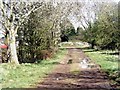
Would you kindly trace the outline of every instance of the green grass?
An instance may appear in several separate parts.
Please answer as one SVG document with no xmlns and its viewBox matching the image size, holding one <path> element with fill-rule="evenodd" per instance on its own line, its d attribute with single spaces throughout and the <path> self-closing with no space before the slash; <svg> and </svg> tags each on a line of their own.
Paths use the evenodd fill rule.
<svg viewBox="0 0 120 90">
<path fill-rule="evenodd" d="M 114 52 L 109 50 L 105 51 L 107 50 L 96 51 L 95 49 L 83 49 L 84 52 L 96 63 L 100 65 L 101 65 L 101 69 L 105 71 L 108 71 L 109 73 L 113 73 L 113 72 L 118 70 L 118 60 L 117 55 L 111 55 L 108 53 L 114 53 L 115 51 Z"/>
<path fill-rule="evenodd" d="M 61 59 L 62 56 L 63 58 L 64 54 L 65 56 L 66 50 L 61 50 L 51 59 L 41 61 L 43 62 L 38 63 L 34 64 L 36 63 L 32 64 L 28 63 L 19 65 L 20 66 L 16 66 L 11 64 L 2 64 L 0 70 L 0 83 L 2 84 L 2 88 L 24 88 L 33 87 L 39 82 L 43 80 L 43 76 L 44 77 L 52 71 L 55 65 L 57 65 L 57 61 L 58 63 Z"/>
<path fill-rule="evenodd" d="M 108 74 L 109 78 L 111 81 L 111 85 L 115 85 L 118 90 L 120 90 L 120 86 L 119 88 L 120 83 L 119 68 L 120 68 L 119 65 L 120 61 L 119 63 L 118 60 L 119 62 L 118 55 L 114 54 L 116 53 L 116 51 L 104 50 L 97 51 L 94 49 L 83 49 L 83 51 L 84 51 L 86 55 L 88 55 L 91 59 L 92 60 L 97 64 L 101 65 L 101 67 L 102 71 L 106 72 Z"/>
</svg>

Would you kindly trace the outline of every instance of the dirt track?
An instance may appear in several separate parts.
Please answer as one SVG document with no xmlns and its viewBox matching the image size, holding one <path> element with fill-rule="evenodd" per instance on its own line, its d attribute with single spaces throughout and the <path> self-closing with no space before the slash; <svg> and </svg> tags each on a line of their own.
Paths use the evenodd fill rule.
<svg viewBox="0 0 120 90">
<path fill-rule="evenodd" d="M 99 67 L 96 65 L 95 67 L 91 68 L 86 68 L 84 69 L 80 67 L 80 63 L 83 59 L 87 57 L 81 49 L 73 48 L 69 48 L 68 51 L 67 55 L 65 56 L 63 60 L 61 60 L 60 64 L 58 64 L 54 71 L 49 75 L 45 78 L 43 82 L 38 84 L 37 88 L 43 90 L 104 90 L 108 89 L 106 90 L 111 90 L 112 88 L 109 83 L 109 81 L 106 74 L 104 72 L 100 71 Z M 67 64 L 69 59 L 72 59 L 72 64 Z"/>
</svg>

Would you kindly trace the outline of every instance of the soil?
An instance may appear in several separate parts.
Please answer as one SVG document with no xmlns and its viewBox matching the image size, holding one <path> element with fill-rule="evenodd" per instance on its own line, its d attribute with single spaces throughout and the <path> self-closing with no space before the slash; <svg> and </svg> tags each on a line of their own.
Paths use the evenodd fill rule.
<svg viewBox="0 0 120 90">
<path fill-rule="evenodd" d="M 67 56 L 66 54 L 63 60 L 61 60 L 61 61 L 56 67 L 51 74 L 49 74 L 46 78 L 45 76 L 44 81 L 38 84 L 37 88 L 41 90 L 114 90 L 114 89 L 110 84 L 110 82 L 106 74 L 102 71 L 101 70 L 99 66 L 95 64 L 93 67 L 89 68 L 81 68 L 80 63 L 84 58 L 88 58 L 81 49 L 77 48 L 66 48 L 68 49 Z M 69 64 L 68 65 L 69 60 L 71 60 L 73 61 Z"/>
</svg>

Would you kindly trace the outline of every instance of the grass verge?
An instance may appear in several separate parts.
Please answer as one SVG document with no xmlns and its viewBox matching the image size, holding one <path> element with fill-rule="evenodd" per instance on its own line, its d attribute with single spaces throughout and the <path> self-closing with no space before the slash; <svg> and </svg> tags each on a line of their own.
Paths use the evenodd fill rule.
<svg viewBox="0 0 120 90">
<path fill-rule="evenodd" d="M 0 68 L 0 81 L 2 88 L 28 88 L 33 86 L 44 79 L 42 78 L 45 77 L 47 75 L 54 69 L 55 65 L 57 65 L 57 61 L 58 63 L 61 59 L 62 56 L 63 58 L 66 52 L 65 48 L 64 50 L 59 50 L 56 55 L 52 58 L 47 60 L 44 60 L 39 63 L 29 64 L 31 63 L 22 64 L 18 66 L 17 66 L 10 64 L 2 64 Z"/>
<path fill-rule="evenodd" d="M 95 62 L 100 65 L 101 65 L 101 68 L 105 71 L 106 71 L 112 72 L 118 70 L 118 60 L 117 55 L 112 55 L 108 54 L 112 51 L 108 51 L 106 52 L 105 50 L 97 51 L 94 49 L 85 49 L 87 50 L 83 50 L 93 61 L 94 59 L 94 63 Z"/>
<path fill-rule="evenodd" d="M 83 49 L 83 50 L 87 56 L 88 55 L 91 59 L 91 61 L 92 59 L 95 63 L 100 65 L 102 70 L 106 72 L 109 76 L 109 77 L 113 82 L 113 84 L 117 84 L 115 83 L 120 84 L 119 70 L 119 66 L 118 66 L 120 62 L 117 61 L 119 61 L 118 58 L 118 54 L 117 56 L 116 51 L 104 50 L 97 51 L 94 49 Z"/>
</svg>

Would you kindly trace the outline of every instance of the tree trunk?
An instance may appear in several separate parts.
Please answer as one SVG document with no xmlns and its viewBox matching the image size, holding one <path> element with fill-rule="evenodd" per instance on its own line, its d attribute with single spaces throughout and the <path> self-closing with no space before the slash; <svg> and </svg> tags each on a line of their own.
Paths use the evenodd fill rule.
<svg viewBox="0 0 120 90">
<path fill-rule="evenodd" d="M 15 64 L 19 64 L 18 57 L 17 57 L 16 44 L 15 45 L 16 40 L 14 35 L 12 35 L 10 42 L 10 48 L 11 58 L 11 62 Z"/>
<path fill-rule="evenodd" d="M 93 50 L 95 45 L 95 41 L 94 39 L 91 43 L 91 47 Z"/>
</svg>

